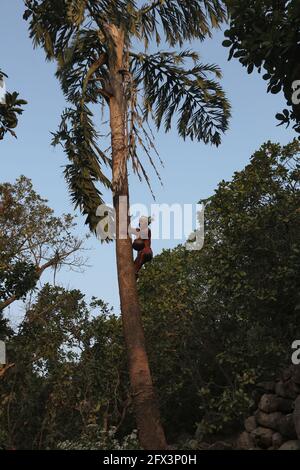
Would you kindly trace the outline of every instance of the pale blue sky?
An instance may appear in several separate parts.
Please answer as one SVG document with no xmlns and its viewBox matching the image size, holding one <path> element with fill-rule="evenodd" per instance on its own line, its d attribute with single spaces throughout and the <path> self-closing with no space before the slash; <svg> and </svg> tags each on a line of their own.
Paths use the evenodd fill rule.
<svg viewBox="0 0 300 470">
<path fill-rule="evenodd" d="M 276 127 L 275 113 L 282 110 L 285 105 L 282 96 L 267 94 L 265 83 L 258 74 L 248 75 L 237 61 L 227 62 L 228 50 L 222 47 L 222 32 L 217 32 L 212 39 L 202 43 L 193 43 L 191 47 L 201 54 L 203 62 L 217 63 L 223 70 L 223 86 L 232 104 L 232 117 L 230 128 L 218 149 L 198 143 L 185 142 L 178 138 L 175 130 L 165 135 L 162 131 L 157 135 L 156 146 L 165 164 L 165 168 L 160 171 L 165 186 L 162 189 L 154 175 L 152 181 L 157 203 L 193 203 L 212 194 L 221 179 L 230 179 L 234 172 L 243 168 L 251 155 L 265 140 L 271 140 L 285 144 L 294 137 L 293 132 L 282 127 Z M 1 181 L 14 181 L 21 173 L 31 178 L 35 188 L 41 195 L 49 200 L 49 205 L 59 214 L 63 212 L 73 212 L 62 172 L 66 161 L 62 149 L 50 147 L 51 136 L 50 132 L 56 130 L 61 112 L 65 103 L 57 81 L 54 76 L 55 66 L 45 62 L 44 53 L 40 50 L 34 50 L 28 36 L 26 22 L 22 20 L 23 4 L 22 0 L 0 0 L 0 66 L 9 76 L 7 83 L 8 90 L 17 90 L 29 103 L 17 129 L 18 141 L 8 136 L 0 145 L 1 165 Z M 119 305 L 113 244 L 102 246 L 94 239 L 89 242 L 91 249 L 89 262 L 91 266 L 82 274 L 63 271 L 58 275 L 58 281 L 71 288 L 79 288 L 89 296 L 95 295 L 112 304 L 118 310 Z M 147 204 L 152 202 L 147 186 L 131 177 L 131 201 Z M 159 253 L 162 249 L 176 246 L 176 241 L 154 241 L 153 246 L 155 254 Z M 78 216 L 78 233 L 87 233 L 83 217 Z"/>
</svg>

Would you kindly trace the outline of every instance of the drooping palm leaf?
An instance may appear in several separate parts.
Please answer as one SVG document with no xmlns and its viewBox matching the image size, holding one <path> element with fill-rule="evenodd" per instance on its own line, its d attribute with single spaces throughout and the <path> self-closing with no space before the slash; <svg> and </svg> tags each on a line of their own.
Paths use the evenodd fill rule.
<svg viewBox="0 0 300 470">
<path fill-rule="evenodd" d="M 148 119 L 150 112 L 154 112 L 155 122 L 158 130 L 163 122 L 166 131 L 171 130 L 172 119 L 177 117 L 177 127 L 179 135 L 184 138 L 188 137 L 217 145 L 221 143 L 221 133 L 226 131 L 230 114 L 230 109 L 224 93 L 218 82 L 207 77 L 209 73 L 220 79 L 221 75 L 219 68 L 215 65 L 204 64 L 200 63 L 197 54 L 187 51 L 179 54 L 167 52 L 161 52 L 151 55 L 141 54 L 133 55 L 132 67 L 134 79 L 143 86 L 144 96 L 144 118 Z M 194 63 L 191 67 L 184 67 L 185 59 L 192 59 Z"/>
</svg>

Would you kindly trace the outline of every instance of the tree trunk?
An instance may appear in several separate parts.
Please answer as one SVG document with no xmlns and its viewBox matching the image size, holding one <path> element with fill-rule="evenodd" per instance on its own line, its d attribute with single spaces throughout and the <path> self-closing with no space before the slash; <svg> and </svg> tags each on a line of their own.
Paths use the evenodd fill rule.
<svg viewBox="0 0 300 470">
<path fill-rule="evenodd" d="M 121 30 L 112 25 L 106 25 L 106 32 L 110 49 L 109 58 L 110 88 L 111 96 L 109 100 L 111 133 L 112 137 L 112 147 L 114 206 L 116 217 L 116 253 L 119 289 L 124 335 L 128 357 L 131 390 L 140 443 L 143 448 L 149 450 L 158 450 L 165 449 L 167 445 L 163 429 L 161 424 L 159 410 L 152 381 L 145 345 L 145 341 L 137 290 L 131 239 L 128 234 L 128 205 L 129 199 L 127 169 L 128 147 L 127 149 L 126 112 L 127 106 L 124 85 L 124 35 Z M 125 239 L 120 237 L 120 223 L 122 215 L 122 204 L 119 197 L 123 197 L 127 210 L 123 222 L 126 227 Z"/>
</svg>

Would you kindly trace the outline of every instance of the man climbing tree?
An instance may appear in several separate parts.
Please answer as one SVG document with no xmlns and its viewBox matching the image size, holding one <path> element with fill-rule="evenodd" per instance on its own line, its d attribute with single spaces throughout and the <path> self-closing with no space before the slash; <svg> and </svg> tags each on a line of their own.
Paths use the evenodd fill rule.
<svg viewBox="0 0 300 470">
<path fill-rule="evenodd" d="M 177 119 L 177 128 L 180 136 L 218 145 L 221 140 L 221 135 L 227 128 L 231 109 L 219 84 L 213 77 L 221 78 L 218 66 L 200 63 L 198 55 L 190 50 L 147 53 L 149 42 L 155 49 L 163 39 L 168 49 L 178 45 L 181 49 L 185 41 L 201 40 L 210 35 L 211 28 L 219 26 L 225 18 L 225 11 L 220 0 L 158 0 L 141 5 L 137 0 L 24 0 L 27 8 L 23 17 L 29 21 L 30 35 L 35 44 L 43 47 L 49 60 L 57 60 L 57 75 L 70 106 L 63 113 L 60 128 L 54 139 L 54 144 L 62 144 L 69 160 L 65 175 L 74 202 L 86 216 L 90 229 L 94 232 L 99 219 L 96 215 L 97 207 L 104 202 L 98 187 L 99 183 L 112 190 L 116 221 L 116 255 L 123 327 L 128 356 L 129 370 L 134 407 L 141 446 L 146 449 L 166 449 L 166 441 L 155 396 L 146 350 L 137 290 L 131 238 L 128 234 L 120 237 L 120 223 L 123 209 L 127 212 L 129 204 L 128 161 L 131 160 L 134 171 L 139 177 L 144 176 L 149 184 L 149 178 L 141 159 L 141 152 L 149 157 L 151 164 L 156 167 L 151 155 L 153 144 L 152 134 L 147 131 L 146 124 L 152 118 L 157 129 L 163 124 L 166 131 L 170 130 L 173 119 Z M 101 105 L 110 127 L 111 145 L 109 154 L 98 147 L 99 134 L 94 126 L 92 118 L 97 104 Z M 112 178 L 108 177 L 103 170 L 105 166 L 112 169 Z"/>
<path fill-rule="evenodd" d="M 150 262 L 153 258 L 153 254 L 151 246 L 151 231 L 149 227 L 151 221 L 151 217 L 149 218 L 144 216 L 140 218 L 139 223 L 139 228 L 136 229 L 137 233 L 137 237 L 133 243 L 133 248 L 139 253 L 134 261 L 135 271 L 137 277 L 140 270 L 145 263 Z"/>
</svg>

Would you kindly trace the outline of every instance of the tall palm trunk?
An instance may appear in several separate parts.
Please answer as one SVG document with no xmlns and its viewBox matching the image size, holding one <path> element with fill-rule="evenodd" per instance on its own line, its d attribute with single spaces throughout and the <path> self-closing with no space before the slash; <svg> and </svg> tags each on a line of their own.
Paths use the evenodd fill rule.
<svg viewBox="0 0 300 470">
<path fill-rule="evenodd" d="M 127 107 L 124 86 L 124 33 L 113 25 L 106 25 L 106 31 L 111 50 L 109 56 L 109 67 L 111 94 L 109 101 L 112 144 L 114 207 L 116 215 L 116 252 L 119 290 L 124 334 L 128 357 L 131 390 L 140 443 L 143 448 L 149 450 L 166 449 L 166 442 L 164 432 L 160 420 L 160 416 L 153 385 L 146 351 L 144 334 L 138 297 L 134 266 L 131 240 L 127 232 L 128 222 L 128 213 L 122 214 L 121 196 L 126 201 L 127 211 L 129 198 L 127 172 L 127 162 L 128 152 L 126 138 L 126 123 L 125 112 Z M 125 222 L 126 228 L 125 238 L 120 237 L 120 228 L 121 216 Z"/>
</svg>

